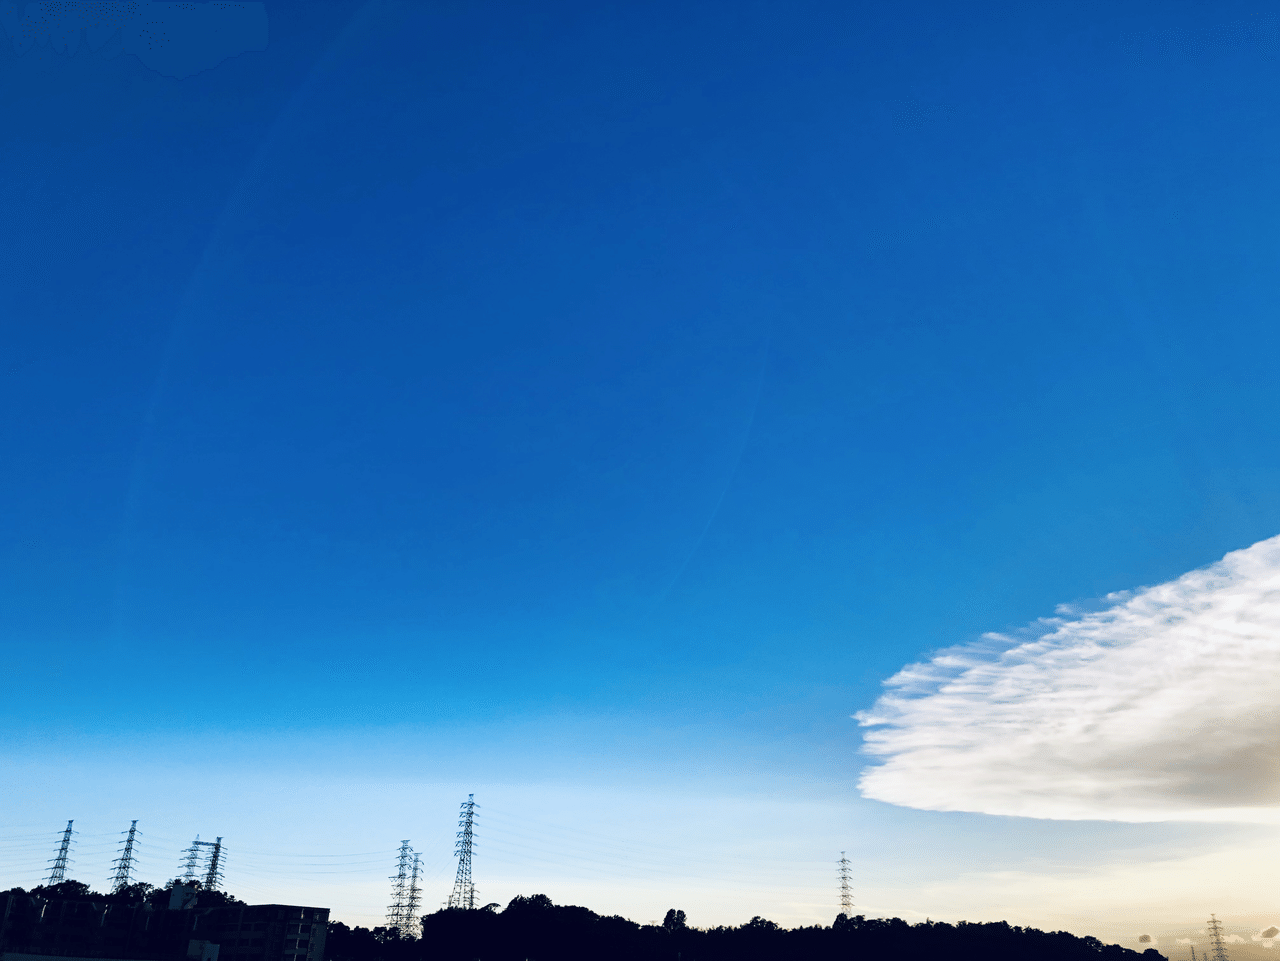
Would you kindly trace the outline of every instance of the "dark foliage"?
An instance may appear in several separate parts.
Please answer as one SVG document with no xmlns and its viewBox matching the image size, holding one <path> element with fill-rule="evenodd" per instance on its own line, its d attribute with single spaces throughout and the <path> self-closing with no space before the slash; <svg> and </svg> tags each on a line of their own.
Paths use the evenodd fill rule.
<svg viewBox="0 0 1280 961">
<path fill-rule="evenodd" d="M 1011 926 L 1004 922 L 947 924 L 934 922 L 911 925 L 899 919 L 874 920 L 840 915 L 832 926 L 785 929 L 759 916 L 738 927 L 689 928 L 683 911 L 669 910 L 661 926 L 640 925 L 619 916 L 603 917 L 583 907 L 554 905 L 545 895 L 514 898 L 504 911 L 491 904 L 479 910 L 446 909 L 422 918 L 422 940 L 401 937 L 398 929 L 348 927 L 336 921 L 329 926 L 326 961 L 588 961 L 829 961 L 876 957 L 903 959 L 1007 961 L 1164 961 L 1152 948 L 1142 954 L 1089 937 Z"/>
<path fill-rule="evenodd" d="M 242 906 L 247 903 L 228 893 L 214 889 L 200 890 L 197 896 L 197 903 L 200 908 Z M 171 889 L 161 889 L 162 896 L 167 900 Z"/>
<path fill-rule="evenodd" d="M 67 880 L 51 885 L 40 885 L 32 889 L 30 893 L 35 896 L 50 899 L 64 899 L 68 900 L 91 899 L 100 899 L 105 896 L 91 890 L 88 884 L 74 880 Z"/>
<path fill-rule="evenodd" d="M 174 886 L 180 882 L 171 879 L 164 887 L 158 888 L 148 882 L 134 882 L 113 893 L 103 893 L 92 890 L 88 884 L 74 880 L 67 880 L 53 885 L 39 885 L 29 890 L 17 887 L 0 892 L 0 896 L 9 895 L 25 895 L 50 901 L 88 901 L 115 904 L 140 904 L 149 902 L 157 906 L 167 905 Z M 198 890 L 198 902 L 201 907 L 237 906 L 245 903 L 231 895 L 217 890 Z"/>
<path fill-rule="evenodd" d="M 351 928 L 340 922 L 329 922 L 325 950 L 326 961 L 363 961 L 368 958 L 380 961 L 421 961 L 421 944 L 412 938 L 401 938 L 399 928 L 376 927 L 371 929 L 361 927 Z"/>
</svg>

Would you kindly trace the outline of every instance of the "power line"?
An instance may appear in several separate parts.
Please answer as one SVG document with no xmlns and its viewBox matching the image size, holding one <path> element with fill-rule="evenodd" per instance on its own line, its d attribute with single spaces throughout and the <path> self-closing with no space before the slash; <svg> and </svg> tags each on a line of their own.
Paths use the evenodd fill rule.
<svg viewBox="0 0 1280 961">
<path fill-rule="evenodd" d="M 112 861 L 116 866 L 112 882 L 112 893 L 118 893 L 133 881 L 132 877 L 134 854 L 134 848 L 138 832 L 136 826 L 138 822 L 136 819 L 131 822 L 131 826 L 127 833 L 127 837 L 121 842 L 123 849 L 120 857 Z"/>
<path fill-rule="evenodd" d="M 687 844 L 661 842 L 653 838 L 629 839 L 614 832 L 606 833 L 593 832 L 576 824 L 570 825 L 538 820 L 523 812 L 516 814 L 486 805 L 486 822 L 489 842 L 494 840 L 496 830 L 503 829 L 503 836 L 511 838 L 536 837 L 549 843 L 554 851 L 567 853 L 573 850 L 589 851 L 593 858 L 603 855 L 627 863 L 653 863 L 666 867 L 677 861 L 701 862 L 703 857 L 694 858 Z M 715 858 L 720 861 L 740 863 L 748 871 L 766 862 L 780 866 L 797 864 L 793 851 L 776 857 L 765 857 L 754 847 L 750 854 L 717 851 Z M 825 857 L 816 863 L 827 864 Z"/>
<path fill-rule="evenodd" d="M 476 892 L 472 877 L 472 856 L 474 844 L 474 813 L 477 806 L 474 800 L 474 794 L 469 794 L 469 800 L 462 804 L 455 848 L 458 859 L 458 867 L 454 887 L 447 903 L 447 907 L 474 909 Z"/>
<path fill-rule="evenodd" d="M 603 823 L 575 837 L 572 828 L 553 817 L 546 820 L 499 809 L 496 813 L 486 804 L 486 856 L 500 866 L 507 884 L 523 884 L 510 876 L 553 866 L 567 880 L 646 881 L 677 877 L 694 886 L 736 884 L 742 881 L 731 864 L 699 863 L 667 837 L 654 843 Z M 279 886 L 295 880 L 335 887 L 347 878 L 363 877 L 374 882 L 369 914 L 383 915 L 387 901 L 375 894 L 385 882 L 375 880 L 382 872 L 371 870 L 369 852 L 332 853 L 292 851 L 237 852 L 236 885 L 268 891 L 277 899 Z M 426 854 L 418 855 L 419 912 L 429 890 L 447 879 L 448 867 L 464 867 L 462 887 L 455 884 L 458 906 L 483 904 L 474 877 L 474 850 L 478 840 L 479 807 L 472 796 L 471 865 L 462 865 L 462 837 L 466 829 L 465 812 L 455 825 L 455 851 L 448 850 L 443 831 L 432 831 Z M 127 832 L 82 833 L 74 830 L 69 856 L 79 851 L 78 864 L 88 857 L 108 879 L 115 875 Z M 811 860 L 791 858 L 776 867 L 779 878 L 803 871 L 814 899 L 821 902 L 830 896 L 830 861 L 820 855 Z M 34 851 L 29 855 L 7 850 L 28 844 L 20 829 L 0 839 L 0 861 L 22 866 L 24 874 L 48 873 L 48 866 Z M 190 880 L 204 886 L 212 843 L 199 838 Z M 727 846 L 721 857 L 727 862 L 763 864 L 769 860 L 753 848 L 753 856 Z M 149 873 L 145 851 L 139 864 L 142 832 L 136 832 L 130 881 Z M 184 846 L 162 836 L 158 842 L 153 830 L 146 833 L 148 845 L 161 844 L 175 853 Z M 418 931 L 416 912 L 411 909 L 402 930 L 406 936 Z M 412 859 L 406 870 L 406 899 L 412 907 L 413 882 Z M 218 874 L 225 870 L 226 846 L 219 849 Z M 393 847 L 382 855 L 382 864 L 397 851 Z M 65 877 L 75 875 L 74 864 L 69 863 Z M 382 916 L 362 923 L 384 924 Z M 182 878 L 184 863 L 173 872 Z"/>
<path fill-rule="evenodd" d="M 74 833 L 72 828 L 74 821 L 69 820 L 63 834 L 58 852 L 55 858 L 51 860 L 52 865 L 45 885 L 51 885 L 63 882 L 66 877 L 66 871 L 70 860 L 69 855 L 72 842 L 72 837 Z"/>
</svg>

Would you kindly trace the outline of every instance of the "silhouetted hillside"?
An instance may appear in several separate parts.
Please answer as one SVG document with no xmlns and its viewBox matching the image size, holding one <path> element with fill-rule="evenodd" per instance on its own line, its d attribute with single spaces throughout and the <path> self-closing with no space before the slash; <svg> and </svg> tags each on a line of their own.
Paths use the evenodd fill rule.
<svg viewBox="0 0 1280 961">
<path fill-rule="evenodd" d="M 898 919 L 876 920 L 838 916 L 834 925 L 785 929 L 758 916 L 740 927 L 688 928 L 683 911 L 669 911 L 663 925 L 640 925 L 619 916 L 603 917 L 582 906 L 556 906 L 545 895 L 514 898 L 504 911 L 494 904 L 478 910 L 445 909 L 422 918 L 422 939 L 401 939 L 397 930 L 353 928 L 331 923 L 327 943 L 326 961 L 608 961 L 826 961 L 830 959 L 978 959 L 996 961 L 1163 961 L 1164 956 L 1150 948 L 1142 954 L 1116 945 L 1104 945 L 1095 938 L 1012 926 L 1004 922 L 947 924 L 934 921 L 912 925 Z"/>
</svg>

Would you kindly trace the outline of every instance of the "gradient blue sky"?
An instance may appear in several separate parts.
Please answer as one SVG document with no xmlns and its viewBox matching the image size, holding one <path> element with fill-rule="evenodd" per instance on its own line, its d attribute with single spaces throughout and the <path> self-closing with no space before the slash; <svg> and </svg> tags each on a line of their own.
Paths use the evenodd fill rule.
<svg viewBox="0 0 1280 961">
<path fill-rule="evenodd" d="M 0 299 L 2 303 L 0 626 L 4 642 L 5 837 L 52 832 L 70 817 L 105 836 L 144 814 L 175 844 L 215 834 L 234 838 L 288 839 L 288 851 L 391 848 L 403 837 L 447 835 L 464 793 L 564 825 L 576 798 L 614 807 L 639 846 L 677 829 L 690 797 L 757 812 L 708 816 L 687 844 L 797 842 L 814 864 L 813 897 L 710 906 L 694 922 L 832 917 L 831 860 L 857 849 L 863 888 L 891 875 L 917 900 L 872 904 L 880 913 L 947 915 L 918 892 L 971 870 L 1010 871 L 1146 846 L 1236 844 L 1243 829 L 1043 823 L 908 811 L 859 798 L 860 732 L 850 715 L 874 704 L 887 677 L 938 648 L 1024 625 L 1070 601 L 1165 581 L 1280 531 L 1277 267 L 1280 262 L 1280 23 L 1265 4 L 363 3 L 269 1 L 270 44 L 179 80 L 133 57 L 0 45 Z M 605 906 L 647 921 L 644 897 L 622 893 Z M 367 922 L 381 910 L 383 865 L 368 910 L 333 906 Z M 996 896 L 956 911 L 1017 914 Z M 566 883 L 565 890 L 593 907 L 610 895 Z M 172 876 L 178 849 L 157 858 L 152 880 Z M 19 858 L 0 883 L 33 883 Z M 790 819 L 798 798 L 826 813 Z"/>
</svg>

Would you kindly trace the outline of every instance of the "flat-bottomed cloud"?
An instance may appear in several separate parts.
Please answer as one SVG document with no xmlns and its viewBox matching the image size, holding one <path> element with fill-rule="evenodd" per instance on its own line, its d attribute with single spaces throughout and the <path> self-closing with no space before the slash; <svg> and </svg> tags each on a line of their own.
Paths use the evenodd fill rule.
<svg viewBox="0 0 1280 961">
<path fill-rule="evenodd" d="M 887 692 L 857 719 L 866 727 L 865 751 L 884 761 L 864 771 L 859 784 L 864 796 L 908 807 L 1062 819 L 1280 821 L 1280 755 L 1277 750 L 1280 709 L 1280 540 L 1279 536 L 1229 554 L 1218 563 L 1157 586 L 1108 598 L 1112 606 L 1095 613 L 1064 612 L 1035 626 L 1029 641 L 991 634 L 980 644 L 945 649 L 926 663 L 910 665 L 886 682 Z"/>
</svg>

